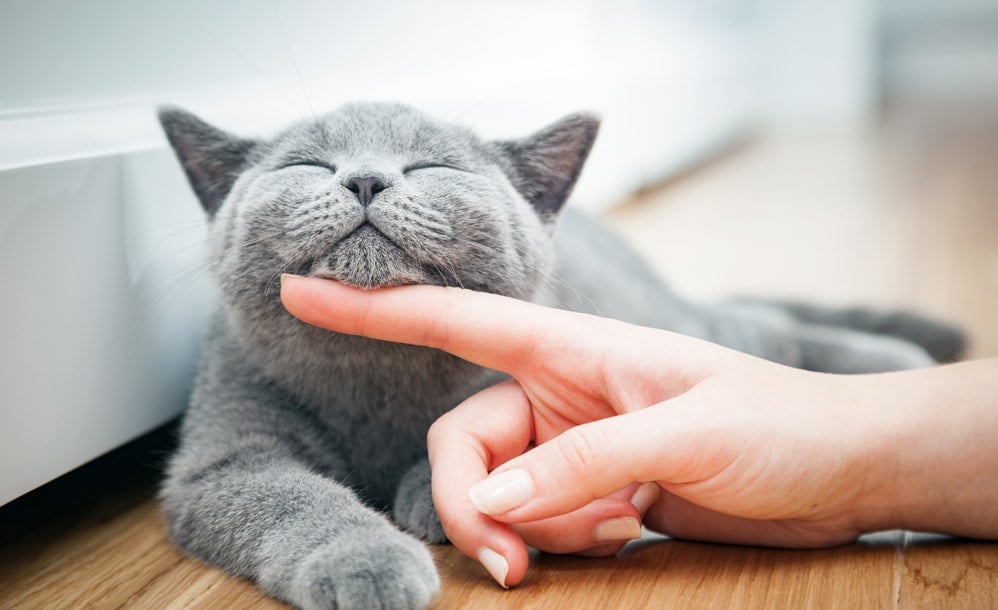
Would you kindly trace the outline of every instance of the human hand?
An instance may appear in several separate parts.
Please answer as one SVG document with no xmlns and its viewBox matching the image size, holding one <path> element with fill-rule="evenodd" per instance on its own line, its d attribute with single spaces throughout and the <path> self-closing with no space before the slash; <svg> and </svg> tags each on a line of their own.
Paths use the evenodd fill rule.
<svg viewBox="0 0 998 610">
<path fill-rule="evenodd" d="M 523 537 L 549 545 L 560 537 L 571 539 L 573 550 L 602 547 L 595 530 L 614 511 L 635 516 L 624 500 L 642 482 L 655 481 L 662 491 L 643 517 L 648 528 L 681 538 L 779 546 L 810 547 L 844 543 L 873 528 L 904 523 L 903 516 L 890 513 L 901 487 L 915 480 L 917 461 L 905 462 L 897 449 L 934 424 L 932 416 L 902 387 L 880 381 L 887 376 L 838 376 L 810 373 L 769 363 L 695 339 L 606 319 L 543 308 L 511 299 L 448 288 L 413 286 L 365 292 L 327 281 L 288 278 L 281 292 L 286 307 L 302 320 L 340 332 L 439 348 L 481 365 L 510 373 L 512 380 L 480 392 L 441 418 L 428 435 L 435 505 L 450 540 L 467 555 L 481 559 L 501 584 L 514 585 L 524 578 L 528 562 Z"/>
</svg>

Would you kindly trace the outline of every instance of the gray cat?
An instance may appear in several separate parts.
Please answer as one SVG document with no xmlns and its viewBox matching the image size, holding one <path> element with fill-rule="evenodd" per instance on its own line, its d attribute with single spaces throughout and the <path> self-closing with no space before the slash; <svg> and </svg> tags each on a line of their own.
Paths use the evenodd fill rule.
<svg viewBox="0 0 998 610">
<path fill-rule="evenodd" d="M 747 301 L 715 305 L 693 304 L 670 292 L 630 250 L 596 221 L 562 209 L 595 139 L 599 120 L 586 114 L 572 115 L 523 140 L 490 142 L 401 105 L 354 104 L 313 120 L 303 121 L 270 140 L 241 139 L 219 130 L 179 109 L 163 109 L 159 117 L 211 224 L 210 265 L 220 288 L 221 304 L 212 321 L 179 448 L 173 458 L 161 493 L 171 537 L 189 553 L 231 573 L 255 580 L 267 593 L 303 608 L 424 608 L 440 588 L 431 553 L 418 539 L 438 543 L 446 540 L 430 499 L 425 437 L 429 423 L 470 394 L 499 380 L 498 375 L 438 351 L 334 334 L 300 323 L 284 310 L 278 297 L 281 272 L 332 278 L 365 288 L 414 283 L 461 286 L 666 328 L 701 337 L 794 366 L 837 372 L 868 372 L 932 365 L 928 350 L 949 358 L 963 345 L 956 331 L 917 318 L 865 312 L 844 313 L 799 306 Z M 918 337 L 925 348 L 897 337 Z"/>
</svg>

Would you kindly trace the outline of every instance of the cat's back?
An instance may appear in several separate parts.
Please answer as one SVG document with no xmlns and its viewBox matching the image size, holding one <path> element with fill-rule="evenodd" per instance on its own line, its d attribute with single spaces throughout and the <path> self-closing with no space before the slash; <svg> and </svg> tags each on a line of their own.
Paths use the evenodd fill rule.
<svg viewBox="0 0 998 610">
<path fill-rule="evenodd" d="M 658 327 L 694 335 L 700 334 L 702 321 L 695 308 L 672 291 L 638 254 L 604 222 L 584 212 L 569 208 L 562 212 L 554 234 L 555 268 L 544 289 L 536 300 L 543 304 L 585 313 L 596 314 L 638 324 Z"/>
</svg>

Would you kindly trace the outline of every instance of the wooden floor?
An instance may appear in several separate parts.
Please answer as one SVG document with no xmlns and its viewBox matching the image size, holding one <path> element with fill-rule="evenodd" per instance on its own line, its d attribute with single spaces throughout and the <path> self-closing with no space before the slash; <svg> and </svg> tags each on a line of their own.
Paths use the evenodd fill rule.
<svg viewBox="0 0 998 610">
<path fill-rule="evenodd" d="M 704 299 L 740 292 L 804 297 L 834 303 L 865 302 L 914 308 L 960 321 L 974 337 L 974 355 L 998 355 L 998 119 L 934 119 L 921 113 L 897 112 L 883 129 L 852 133 L 808 133 L 760 138 L 737 149 L 712 165 L 634 199 L 610 215 L 612 220 L 679 288 Z M 446 545 L 435 549 L 444 584 L 435 608 L 998 608 L 998 545 L 895 532 L 875 535 L 853 545 L 830 550 L 797 552 L 678 542 L 647 536 L 609 560 L 536 555 L 527 582 L 512 591 L 498 589 L 479 566 Z M 159 469 L 173 432 L 165 429 L 0 509 L 0 608 L 281 608 L 250 585 L 183 556 L 165 540 L 154 494 Z"/>
</svg>

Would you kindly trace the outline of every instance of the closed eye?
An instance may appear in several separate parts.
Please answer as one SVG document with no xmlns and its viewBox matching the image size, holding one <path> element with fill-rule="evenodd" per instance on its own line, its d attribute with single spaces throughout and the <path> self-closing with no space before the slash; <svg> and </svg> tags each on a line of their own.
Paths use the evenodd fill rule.
<svg viewBox="0 0 998 610">
<path fill-rule="evenodd" d="M 336 167 L 331 164 L 319 161 L 302 160 L 304 161 L 295 161 L 284 164 L 277 169 L 282 169 L 294 167 L 313 167 L 325 169 L 332 173 L 336 173 Z"/>
<path fill-rule="evenodd" d="M 468 172 L 469 170 L 450 164 L 435 162 L 421 162 L 406 166 L 403 170 L 403 173 L 408 173 L 421 170 L 430 169 L 445 169 L 464 172 Z"/>
</svg>

